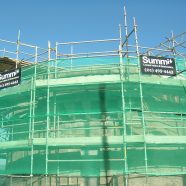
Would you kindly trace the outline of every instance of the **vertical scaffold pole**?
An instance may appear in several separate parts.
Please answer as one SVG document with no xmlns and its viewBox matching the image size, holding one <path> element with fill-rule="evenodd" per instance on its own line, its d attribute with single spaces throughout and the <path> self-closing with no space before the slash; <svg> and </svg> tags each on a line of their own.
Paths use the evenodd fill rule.
<svg viewBox="0 0 186 186">
<path fill-rule="evenodd" d="M 54 133 L 53 132 L 53 137 L 56 138 L 56 128 L 57 120 L 56 122 L 57 115 L 56 111 L 57 111 L 56 96 L 56 94 L 54 94 L 54 108 L 53 112 L 54 110 L 53 117 L 53 123 L 54 121 L 53 125 L 53 129 Z"/>
<path fill-rule="evenodd" d="M 56 41 L 55 50 L 55 79 L 57 76 L 57 67 L 58 63 L 57 65 L 58 61 L 57 62 L 58 58 L 58 43 Z"/>
<path fill-rule="evenodd" d="M 51 52 L 50 54 L 51 46 L 50 41 L 48 41 L 48 60 L 47 75 L 47 119 L 46 134 L 46 160 L 45 164 L 46 162 L 45 173 L 45 185 L 47 186 L 48 184 L 48 177 L 47 179 L 48 173 L 48 140 L 49 134 L 50 118 L 50 88 L 49 84 L 50 74 L 50 66 Z"/>
<path fill-rule="evenodd" d="M 125 186 L 129 185 L 128 184 L 127 171 L 128 173 L 127 160 L 127 147 L 125 137 L 126 139 L 126 122 L 125 107 L 125 103 L 124 86 L 124 75 L 123 68 L 122 47 L 122 36 L 121 25 L 119 25 L 120 42 L 119 47 L 120 66 L 120 74 L 121 90 L 121 97 L 122 101 L 121 99 L 122 105 L 122 118 L 123 122 L 122 120 L 123 126 L 123 141 L 124 157 L 124 168 L 123 172 L 124 174 Z"/>
<path fill-rule="evenodd" d="M 17 44 L 16 53 L 16 69 L 18 67 L 19 55 L 20 39 L 20 29 L 18 32 Z"/>
<path fill-rule="evenodd" d="M 138 64 L 138 69 L 139 83 L 140 95 L 141 109 L 142 117 L 141 115 L 142 121 L 143 133 L 144 145 L 144 149 L 145 165 L 146 181 L 146 185 L 148 185 L 148 179 L 147 174 L 148 172 L 147 167 L 148 165 L 147 160 L 148 162 L 147 158 L 147 154 L 146 137 L 146 129 L 145 122 L 144 111 L 143 94 L 143 90 L 141 78 L 140 66 L 140 62 L 139 57 L 140 57 L 139 46 L 138 41 L 137 30 L 137 26 L 135 16 L 133 19 L 134 25 L 134 29 L 135 39 L 136 49 Z"/>
<path fill-rule="evenodd" d="M 30 182 L 32 183 L 33 167 L 33 159 L 32 146 L 33 144 L 32 139 L 31 135 L 32 137 L 32 127 L 33 113 L 32 114 L 33 108 L 33 88 L 34 80 L 32 79 L 34 79 L 32 76 L 31 80 L 30 95 L 30 106 L 29 121 L 29 128 L 28 139 L 31 144 L 31 150 L 30 148 L 31 152 L 31 157 L 30 162 L 31 160 L 30 175 L 31 177 Z"/>
<path fill-rule="evenodd" d="M 31 174 L 30 172 L 31 180 L 31 186 L 32 184 L 33 171 L 34 153 L 34 143 L 33 145 L 34 139 L 34 129 L 35 131 L 34 127 L 35 129 L 34 123 L 35 125 L 35 113 L 36 97 L 36 86 L 37 70 L 37 64 L 38 58 L 37 60 L 38 54 L 38 48 L 36 45 L 35 50 L 35 55 L 34 70 L 34 74 L 32 86 L 33 90 L 33 92 L 32 97 L 33 95 L 32 104 L 32 117 L 31 132 Z"/>
<path fill-rule="evenodd" d="M 125 33 L 125 37 L 126 41 L 125 39 L 126 43 L 125 41 L 126 49 L 126 51 L 124 57 L 126 55 L 127 58 L 125 68 L 125 78 L 128 78 L 128 73 L 129 59 L 129 52 L 128 41 L 129 37 L 128 32 L 127 17 L 127 13 L 125 5 L 124 8 L 124 23 Z M 123 44 L 122 45 L 123 47 Z"/>
<path fill-rule="evenodd" d="M 59 131 L 60 132 L 59 122 L 60 124 L 60 117 L 58 112 L 57 119 L 57 137 L 59 137 L 59 133 L 60 135 Z"/>
<path fill-rule="evenodd" d="M 175 58 L 176 54 L 175 48 L 175 44 L 174 33 L 175 32 L 171 31 L 171 35 L 172 39 L 171 37 L 172 45 L 172 50 L 174 58 Z"/>
<path fill-rule="evenodd" d="M 30 144 L 31 142 L 31 150 L 30 148 L 31 152 L 31 157 L 30 162 L 31 160 L 30 175 L 31 177 L 30 182 L 31 184 L 29 185 L 32 185 L 33 167 L 33 144 L 32 131 L 32 127 L 33 113 L 32 114 L 33 108 L 33 87 L 34 81 L 32 76 L 31 82 L 31 86 L 30 95 L 31 93 L 30 98 L 30 109 L 29 124 L 29 137 L 28 139 Z"/>
<path fill-rule="evenodd" d="M 125 30 L 126 44 L 126 55 L 128 59 L 128 31 L 127 18 L 127 13 L 125 5 L 124 8 L 124 24 Z M 128 63 L 128 60 L 127 61 Z"/>
<path fill-rule="evenodd" d="M 30 94 L 30 106 L 29 111 L 30 109 L 29 118 L 29 135 L 28 133 L 29 137 L 28 135 L 30 141 L 32 133 L 32 114 L 33 100 L 33 76 L 31 79 Z"/>
</svg>

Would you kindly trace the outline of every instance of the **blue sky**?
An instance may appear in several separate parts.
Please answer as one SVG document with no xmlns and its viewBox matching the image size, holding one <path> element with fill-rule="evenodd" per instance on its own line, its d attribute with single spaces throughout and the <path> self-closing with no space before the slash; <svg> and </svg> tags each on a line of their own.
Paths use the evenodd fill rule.
<svg viewBox="0 0 186 186">
<path fill-rule="evenodd" d="M 21 40 L 28 43 L 45 47 L 47 46 L 47 41 L 50 40 L 53 45 L 56 41 L 60 42 L 88 40 L 98 39 L 117 38 L 118 36 L 118 25 L 124 23 L 123 14 L 124 3 L 127 6 L 128 22 L 130 29 L 133 23 L 133 16 L 137 19 L 139 39 L 140 44 L 147 46 L 154 46 L 161 42 L 166 37 L 170 35 L 171 29 L 177 34 L 186 31 L 186 10 L 185 12 L 186 4 L 186 0 L 1 0 L 0 5 L 1 9 L 0 13 L 1 21 L 0 38 L 16 41 L 17 34 L 19 29 L 21 30 Z"/>
</svg>

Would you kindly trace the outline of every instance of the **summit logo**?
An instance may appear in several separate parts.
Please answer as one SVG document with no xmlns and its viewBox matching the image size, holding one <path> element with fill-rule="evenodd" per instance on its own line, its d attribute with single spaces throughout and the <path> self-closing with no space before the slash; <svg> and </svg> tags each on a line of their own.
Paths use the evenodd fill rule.
<svg viewBox="0 0 186 186">
<path fill-rule="evenodd" d="M 160 58 L 154 58 L 147 56 L 142 56 L 142 62 L 146 64 L 162 65 L 169 65 L 173 63 L 173 59 L 171 58 L 162 58 L 164 59 Z"/>
<path fill-rule="evenodd" d="M 163 76 L 172 76 L 176 74 L 176 69 L 175 60 L 173 58 L 169 58 L 161 57 L 151 56 L 141 55 L 140 57 L 140 61 L 141 73 L 144 74 L 165 75 Z"/>
</svg>

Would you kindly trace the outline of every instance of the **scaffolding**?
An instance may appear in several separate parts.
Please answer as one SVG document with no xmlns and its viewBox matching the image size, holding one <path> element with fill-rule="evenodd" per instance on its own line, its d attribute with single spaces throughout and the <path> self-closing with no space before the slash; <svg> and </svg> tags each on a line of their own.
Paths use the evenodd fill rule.
<svg viewBox="0 0 186 186">
<path fill-rule="evenodd" d="M 119 25 L 119 37 L 110 39 L 75 42 L 56 42 L 54 49 L 48 41 L 48 49 L 46 49 L 20 42 L 20 31 L 16 42 L 0 40 L 12 49 L 15 47 L 15 53 L 5 49 L 0 50 L 2 57 L 8 57 L 14 59 L 16 66 L 22 65 L 21 84 L 10 88 L 2 89 L 0 93 L 0 118 L 1 122 L 0 133 L 0 185 L 57 185 L 115 185 L 132 185 L 132 180 L 141 177 L 146 178 L 140 183 L 147 185 L 152 181 L 148 178 L 155 176 L 177 176 L 186 174 L 186 98 L 186 76 L 185 72 L 186 66 L 186 52 L 176 48 L 180 47 L 185 48 L 185 32 L 174 37 L 173 31 L 171 37 L 157 47 L 152 48 L 139 46 L 138 40 L 136 19 L 133 20 L 133 29 L 128 33 L 126 10 L 124 16 L 125 40 L 123 40 L 122 27 Z M 174 57 L 176 64 L 177 74 L 169 77 L 154 75 L 142 75 L 140 69 L 140 54 Z M 77 45 L 88 45 L 100 44 L 108 45 L 109 50 L 85 52 L 73 52 Z M 133 45 L 128 44 L 134 35 Z M 116 46 L 114 50 L 110 50 L 110 46 Z M 66 52 L 66 46 L 70 52 Z"/>
</svg>

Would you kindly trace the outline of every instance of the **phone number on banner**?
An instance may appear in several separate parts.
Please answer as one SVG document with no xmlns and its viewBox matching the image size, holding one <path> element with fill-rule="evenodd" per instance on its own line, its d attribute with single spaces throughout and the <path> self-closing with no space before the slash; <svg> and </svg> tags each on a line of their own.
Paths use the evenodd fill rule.
<svg viewBox="0 0 186 186">
<path fill-rule="evenodd" d="M 159 74 L 163 74 L 161 73 L 165 74 L 174 75 L 174 71 L 173 70 L 161 69 L 155 68 L 157 69 L 151 68 L 144 68 L 144 72 L 157 74 L 155 73 Z"/>
</svg>

